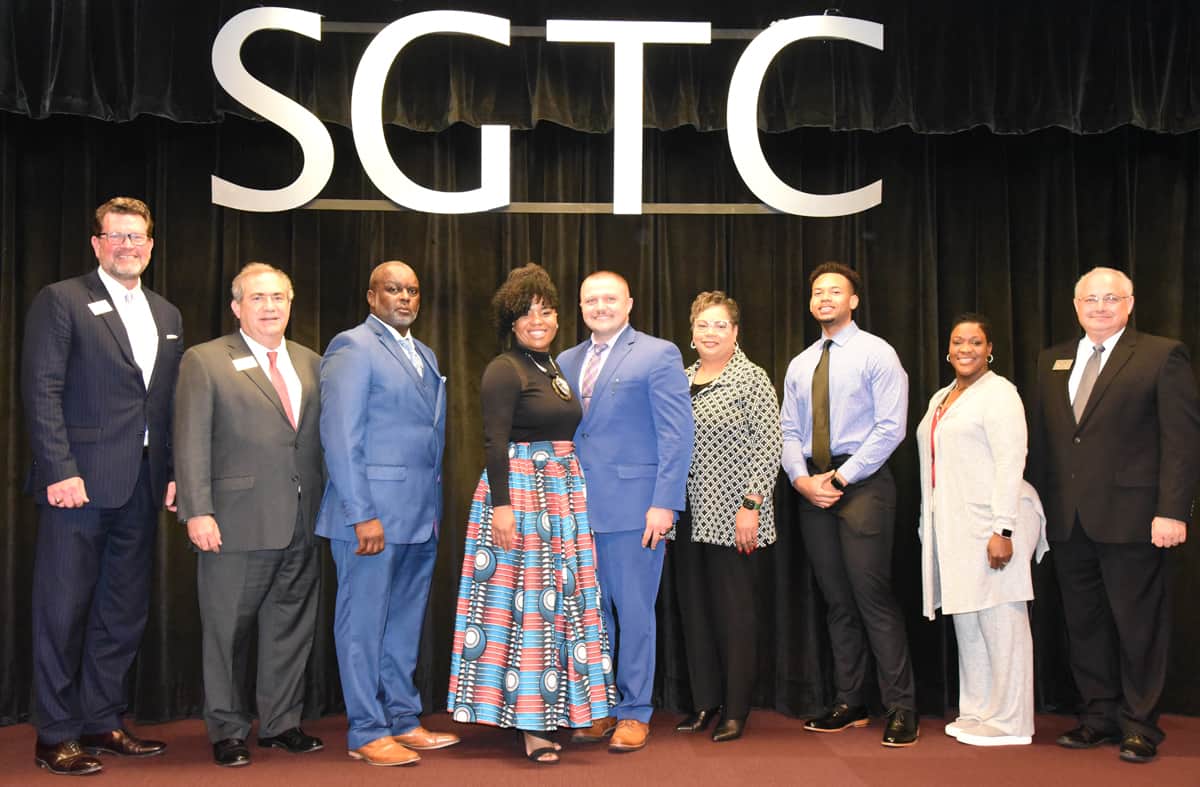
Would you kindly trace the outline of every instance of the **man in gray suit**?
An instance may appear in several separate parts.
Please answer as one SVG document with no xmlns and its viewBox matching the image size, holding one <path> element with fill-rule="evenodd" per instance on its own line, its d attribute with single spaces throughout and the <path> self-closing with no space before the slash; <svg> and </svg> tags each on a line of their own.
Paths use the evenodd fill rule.
<svg viewBox="0 0 1200 787">
<path fill-rule="evenodd" d="M 250 639 L 257 623 L 258 660 L 257 687 L 258 745 L 300 753 L 322 749 L 322 741 L 300 730 L 304 672 L 314 636 L 319 568 L 314 526 L 323 486 L 319 423 L 319 356 L 306 347 L 283 339 L 294 293 L 288 275 L 268 265 L 251 262 L 232 280 L 232 308 L 241 330 L 187 350 L 181 364 L 175 411 L 175 461 L 179 514 L 198 553 L 198 594 L 203 630 L 204 715 L 217 765 L 238 766 L 251 762 L 246 742 L 255 710 L 242 696 Z"/>
</svg>

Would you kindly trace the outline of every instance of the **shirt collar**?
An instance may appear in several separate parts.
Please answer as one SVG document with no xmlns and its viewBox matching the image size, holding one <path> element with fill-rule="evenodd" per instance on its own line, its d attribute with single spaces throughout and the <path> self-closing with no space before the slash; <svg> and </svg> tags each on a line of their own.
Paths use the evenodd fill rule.
<svg viewBox="0 0 1200 787">
<path fill-rule="evenodd" d="M 282 339 L 278 348 L 269 348 L 259 343 L 246 334 L 243 330 L 239 329 L 239 333 L 253 354 L 258 358 L 266 358 L 267 352 L 279 352 L 279 358 L 289 358 L 286 346 L 286 339 Z"/>
<path fill-rule="evenodd" d="M 823 332 L 816 344 L 820 345 L 824 342 L 826 338 L 830 338 L 837 346 L 842 347 L 846 345 L 860 330 L 855 321 L 851 321 L 831 337 L 826 337 Z"/>
<path fill-rule="evenodd" d="M 140 276 L 133 288 L 129 288 L 106 272 L 100 265 L 97 269 L 99 277 L 111 299 L 114 303 L 122 303 L 128 294 L 133 294 L 135 298 L 142 295 L 140 280 Z"/>
<path fill-rule="evenodd" d="M 611 350 L 617 343 L 619 339 L 626 331 L 630 327 L 630 323 L 627 321 L 617 333 L 613 337 L 608 340 L 605 352 Z M 597 344 L 597 342 L 594 334 L 593 333 L 590 339 L 593 346 Z"/>
<path fill-rule="evenodd" d="M 1106 355 L 1110 354 L 1114 346 L 1119 340 L 1127 328 L 1126 326 L 1102 342 L 1103 349 Z M 1090 355 L 1096 345 L 1092 342 L 1085 333 L 1080 340 L 1078 347 L 1081 351 L 1085 348 Z"/>
<path fill-rule="evenodd" d="M 397 329 L 385 322 L 372 313 L 369 316 L 374 319 L 388 331 L 396 341 L 399 341 L 407 339 L 411 337 L 411 332 L 406 332 L 405 334 L 401 334 Z"/>
</svg>

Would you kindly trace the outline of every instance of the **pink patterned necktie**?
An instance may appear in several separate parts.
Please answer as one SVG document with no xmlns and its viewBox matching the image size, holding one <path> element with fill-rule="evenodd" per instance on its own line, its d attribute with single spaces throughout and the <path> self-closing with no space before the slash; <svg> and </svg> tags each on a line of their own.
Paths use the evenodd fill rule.
<svg viewBox="0 0 1200 787">
<path fill-rule="evenodd" d="M 580 387 L 582 409 L 585 413 L 588 409 L 601 366 L 601 356 L 608 347 L 607 343 L 597 343 L 592 345 L 592 351 L 587 358 Z"/>
<path fill-rule="evenodd" d="M 297 425 L 287 388 L 281 373 L 277 366 L 278 351 L 268 351 L 267 354 L 269 360 L 270 376 L 272 384 L 278 395 L 281 401 L 293 430 L 296 430 Z"/>
</svg>

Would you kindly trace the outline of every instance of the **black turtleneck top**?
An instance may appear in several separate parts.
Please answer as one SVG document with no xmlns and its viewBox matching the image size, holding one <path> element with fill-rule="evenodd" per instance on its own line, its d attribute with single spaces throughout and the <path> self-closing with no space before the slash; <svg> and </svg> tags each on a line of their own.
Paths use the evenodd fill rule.
<svg viewBox="0 0 1200 787">
<path fill-rule="evenodd" d="M 548 371 L 552 371 L 549 353 L 526 351 L 518 345 L 515 349 L 501 354 L 491 361 L 483 374 L 481 392 L 485 458 L 493 506 L 509 505 L 508 470 L 508 442 L 527 442 L 544 440 L 567 441 L 573 440 L 576 429 L 582 418 L 581 404 L 573 391 L 569 401 L 564 401 L 553 390 L 550 377 L 536 366 L 531 357 Z"/>
</svg>

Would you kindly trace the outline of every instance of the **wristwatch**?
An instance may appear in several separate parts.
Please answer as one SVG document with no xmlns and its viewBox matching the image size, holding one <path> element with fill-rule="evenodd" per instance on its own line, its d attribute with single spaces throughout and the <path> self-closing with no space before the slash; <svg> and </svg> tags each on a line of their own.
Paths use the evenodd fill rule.
<svg viewBox="0 0 1200 787">
<path fill-rule="evenodd" d="M 756 501 L 749 497 L 743 497 L 742 503 L 742 507 L 749 510 L 760 510 L 762 507 L 762 502 Z"/>
<path fill-rule="evenodd" d="M 998 534 L 1004 538 L 1011 539 L 1013 534 L 1012 530 L 1008 528 L 1003 528 Z"/>
<path fill-rule="evenodd" d="M 830 477 L 830 482 L 833 487 L 839 491 L 843 491 L 846 489 L 847 485 L 839 479 L 836 473 Z"/>
</svg>

